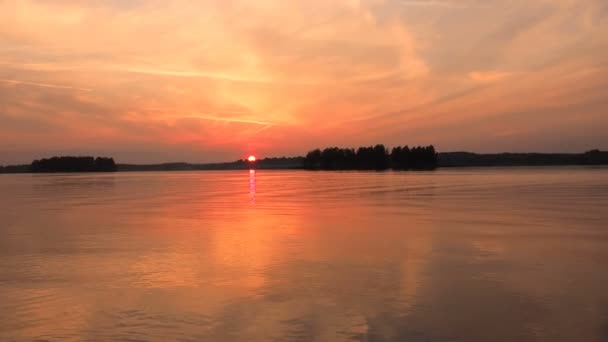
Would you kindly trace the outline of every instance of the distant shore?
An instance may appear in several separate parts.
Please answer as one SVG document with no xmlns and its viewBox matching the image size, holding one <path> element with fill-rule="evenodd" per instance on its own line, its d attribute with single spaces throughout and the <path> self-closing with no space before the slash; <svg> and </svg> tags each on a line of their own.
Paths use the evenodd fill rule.
<svg viewBox="0 0 608 342">
<path fill-rule="evenodd" d="M 306 169 L 306 157 L 288 157 L 259 159 L 254 164 L 244 160 L 222 163 L 188 163 L 184 162 L 152 164 L 113 164 L 113 159 L 97 157 L 97 164 L 91 161 L 91 157 L 62 157 L 66 158 L 77 158 L 88 162 L 75 168 L 41 168 L 39 161 L 35 161 L 31 164 L 0 166 L 0 173 L 37 173 L 60 172 L 124 172 L 147 171 L 189 171 L 222 170 L 269 169 L 281 170 L 300 169 Z M 608 165 L 608 151 L 593 150 L 583 153 L 515 153 L 481 154 L 466 152 L 447 152 L 437 153 L 436 165 L 431 168 L 477 167 L 516 166 L 556 166 L 579 165 Z"/>
<path fill-rule="evenodd" d="M 445 152 L 437 154 L 437 164 L 435 168 L 485 167 L 532 166 L 560 166 L 593 165 L 608 165 L 608 152 L 600 151 L 592 151 L 584 153 L 573 153 L 569 154 L 563 153 L 515 153 L 481 154 L 466 152 Z M 305 157 L 287 157 L 285 158 L 271 158 L 261 159 L 252 164 L 243 160 L 226 163 L 199 164 L 193 163 L 171 163 L 140 165 L 132 164 L 117 164 L 118 172 L 133 171 L 184 171 L 207 170 L 241 170 L 253 168 L 260 169 L 277 169 L 282 170 L 297 169 L 306 170 L 304 163 Z"/>
</svg>

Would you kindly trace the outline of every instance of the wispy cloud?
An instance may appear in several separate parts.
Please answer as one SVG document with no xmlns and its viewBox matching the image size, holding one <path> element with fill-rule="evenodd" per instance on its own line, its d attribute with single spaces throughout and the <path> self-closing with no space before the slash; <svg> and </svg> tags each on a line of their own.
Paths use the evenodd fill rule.
<svg viewBox="0 0 608 342">
<path fill-rule="evenodd" d="M 49 88 L 62 89 L 89 92 L 93 91 L 93 89 L 87 88 L 77 87 L 66 85 L 51 84 L 47 83 L 33 82 L 17 80 L 7 79 L 0 79 L 0 82 L 8 83 L 11 84 L 31 86 Z"/>
<path fill-rule="evenodd" d="M 608 88 L 604 86 L 608 67 L 608 14 L 605 0 L 558 0 L 544 1 L 480 0 L 303 0 L 278 1 L 218 0 L 195 1 L 179 0 L 95 1 L 0 0 L 0 89 L 0 115 L 20 121 L 12 125 L 0 125 L 0 144 L 49 151 L 77 141 L 81 135 L 96 137 L 98 146 L 112 146 L 107 152 L 130 159 L 137 152 L 133 139 L 154 143 L 158 156 L 190 155 L 193 160 L 205 159 L 221 143 L 232 159 L 251 139 L 267 148 L 268 153 L 301 153 L 312 147 L 339 144 L 353 145 L 380 142 L 390 145 L 429 142 L 443 150 L 462 149 L 489 151 L 496 147 L 489 132 L 521 132 L 517 135 L 503 134 L 501 150 L 528 140 L 533 150 L 553 149 L 556 145 L 534 143 L 556 134 L 545 123 L 551 122 L 569 136 L 574 147 L 590 141 L 602 142 L 589 147 L 608 148 L 608 122 L 602 100 L 608 97 Z M 28 129 L 43 123 L 59 128 L 52 138 L 35 133 L 37 139 L 28 138 Z M 551 104 L 551 111 L 534 111 L 542 102 Z M 536 113 L 505 118 L 504 112 Z M 581 111 L 567 106 L 574 102 L 582 107 Z M 111 139 L 103 138 L 106 131 L 114 132 Z"/>
<path fill-rule="evenodd" d="M 432 0 L 400 0 L 399 2 L 401 5 L 415 7 L 444 7 L 448 8 L 465 7 L 474 6 L 470 3 L 452 1 Z"/>
<path fill-rule="evenodd" d="M 257 83 L 271 83 L 273 80 L 269 78 L 260 78 L 239 76 L 218 72 L 194 70 L 176 70 L 157 68 L 151 68 L 132 66 L 107 66 L 106 69 L 110 70 L 133 73 L 163 76 L 181 77 L 192 78 L 203 78 L 216 79 L 236 82 Z"/>
<path fill-rule="evenodd" d="M 477 72 L 472 72 L 468 74 L 469 78 L 473 80 L 473 81 L 485 83 L 488 82 L 494 82 L 506 79 L 513 74 L 509 72 L 497 71 L 475 71 Z"/>
<path fill-rule="evenodd" d="M 192 115 L 183 118 L 191 118 L 221 122 L 235 123 L 239 123 L 252 124 L 266 126 L 276 126 L 279 124 L 273 122 L 263 121 L 247 118 L 225 117 L 211 115 L 200 114 Z"/>
</svg>

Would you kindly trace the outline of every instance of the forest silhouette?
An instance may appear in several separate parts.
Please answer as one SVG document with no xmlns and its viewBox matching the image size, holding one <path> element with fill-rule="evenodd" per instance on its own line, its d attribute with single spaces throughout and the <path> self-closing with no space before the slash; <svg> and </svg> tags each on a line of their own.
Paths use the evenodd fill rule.
<svg viewBox="0 0 608 342">
<path fill-rule="evenodd" d="M 361 147 L 357 149 L 332 147 L 310 151 L 305 157 L 260 158 L 254 164 L 244 159 L 231 162 L 199 164 L 181 162 L 156 164 L 116 164 L 113 158 L 93 157 L 54 157 L 34 161 L 30 164 L 0 166 L 0 173 L 85 172 L 142 171 L 181 171 L 214 170 L 271 169 L 343 170 L 427 170 L 436 168 L 455 167 L 523 166 L 593 165 L 608 165 L 608 152 L 596 149 L 581 153 L 509 153 L 479 154 L 467 152 L 436 152 L 433 146 L 404 147 L 398 146 L 390 150 L 380 144 L 375 146 Z"/>
<path fill-rule="evenodd" d="M 402 146 L 394 147 L 390 152 L 382 143 L 374 146 L 354 148 L 342 148 L 334 147 L 326 148 L 322 150 L 318 149 L 308 152 L 304 160 L 304 168 L 311 170 L 385 170 L 390 168 L 394 170 L 433 169 L 437 167 L 437 154 L 433 145 L 408 148 L 408 146 L 400 147 Z"/>
<path fill-rule="evenodd" d="M 96 157 L 96 158 L 88 156 L 82 157 L 64 156 L 62 157 L 53 157 L 48 159 L 34 160 L 29 167 L 29 171 L 34 173 L 45 172 L 113 172 L 118 170 L 113 158 Z"/>
</svg>

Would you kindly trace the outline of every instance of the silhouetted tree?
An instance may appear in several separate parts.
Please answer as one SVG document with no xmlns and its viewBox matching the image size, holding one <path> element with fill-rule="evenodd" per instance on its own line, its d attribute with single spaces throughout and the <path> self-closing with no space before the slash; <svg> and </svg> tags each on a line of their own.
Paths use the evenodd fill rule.
<svg viewBox="0 0 608 342">
<path fill-rule="evenodd" d="M 109 158 L 97 157 L 95 160 L 95 171 L 102 171 L 109 172 L 116 171 L 117 169 L 116 165 L 113 159 L 114 158 Z"/>
<path fill-rule="evenodd" d="M 597 149 L 592 150 L 588 151 L 583 155 L 583 164 L 595 165 L 608 164 L 608 152 L 604 152 Z"/>
<path fill-rule="evenodd" d="M 436 167 L 437 163 L 437 154 L 433 146 L 419 147 L 414 147 L 410 149 L 408 146 L 402 147 L 396 147 L 391 150 L 391 167 L 396 170 L 415 169 L 427 169 Z"/>
<path fill-rule="evenodd" d="M 22 165 L 8 165 L 1 167 L 0 168 L 0 173 L 27 173 L 29 170 L 30 165 L 26 164 Z"/>
<path fill-rule="evenodd" d="M 39 172 L 112 172 L 117 171 L 116 164 L 112 158 L 95 157 L 79 157 L 66 156 L 62 157 L 53 157 L 48 159 L 34 160 L 30 166 L 30 172 L 38 173 Z"/>
<path fill-rule="evenodd" d="M 481 166 L 527 166 L 544 165 L 548 166 L 553 165 L 604 165 L 608 164 L 608 152 L 595 150 L 580 154 L 568 153 L 569 154 L 559 153 L 510 153 L 488 154 L 479 154 L 467 152 L 451 152 L 439 154 L 438 161 L 438 165 L 442 167 Z"/>
<path fill-rule="evenodd" d="M 356 150 L 348 148 L 345 149 L 336 147 L 328 148 L 321 150 L 317 149 L 309 152 L 304 159 L 304 168 L 309 169 L 338 170 L 385 170 L 391 167 L 395 169 L 428 168 L 436 167 L 437 155 L 433 146 L 420 147 L 410 150 L 407 146 L 403 147 L 396 147 L 392 149 L 390 155 L 385 145 L 379 144 L 374 146 L 360 147 Z"/>
<path fill-rule="evenodd" d="M 384 145 L 378 144 L 380 145 L 365 147 L 359 147 L 357 150 L 355 160 L 356 158 L 356 168 L 363 170 L 384 170 L 388 168 L 389 164 L 389 156 L 386 149 Z"/>
<path fill-rule="evenodd" d="M 307 170 L 308 169 L 316 170 L 321 168 L 321 155 L 322 153 L 320 149 L 315 149 L 315 150 L 308 152 L 305 158 L 304 162 L 304 166 Z"/>
</svg>

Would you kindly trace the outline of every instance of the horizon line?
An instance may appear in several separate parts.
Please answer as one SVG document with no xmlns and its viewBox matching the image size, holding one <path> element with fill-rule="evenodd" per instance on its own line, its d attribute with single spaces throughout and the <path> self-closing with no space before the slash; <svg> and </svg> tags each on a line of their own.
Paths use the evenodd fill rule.
<svg viewBox="0 0 608 342">
<path fill-rule="evenodd" d="M 437 155 L 444 154 L 465 153 L 479 155 L 493 155 L 516 154 L 541 155 L 581 155 L 593 151 L 608 152 L 608 150 L 604 150 L 597 148 L 593 148 L 580 152 L 505 152 L 486 152 L 482 153 L 463 150 L 449 151 L 437 151 Z M 186 161 L 170 161 L 143 163 L 125 162 L 114 161 L 118 165 L 149 166 L 156 165 L 179 164 L 198 165 L 210 165 L 236 163 L 242 161 L 247 162 L 246 157 L 243 158 L 229 161 L 212 161 L 208 162 Z M 0 167 L 7 167 L 28 165 L 37 160 L 46 159 L 57 157 L 97 157 L 110 158 L 114 159 L 114 157 L 105 155 L 83 154 L 66 154 L 62 155 L 54 155 L 46 157 L 36 158 L 28 163 L 20 163 L 6 164 L 0 163 Z M 278 159 L 283 158 L 287 159 L 304 158 L 307 156 L 303 155 L 297 155 L 295 156 L 273 156 L 258 158 L 256 163 L 269 159 Z M 324 150 L 320 148 L 316 148 L 310 151 L 312 151 L 317 149 Z M 388 146 L 386 150 L 390 150 Z M 328 148 L 334 148 L 334 146 Z"/>
</svg>

